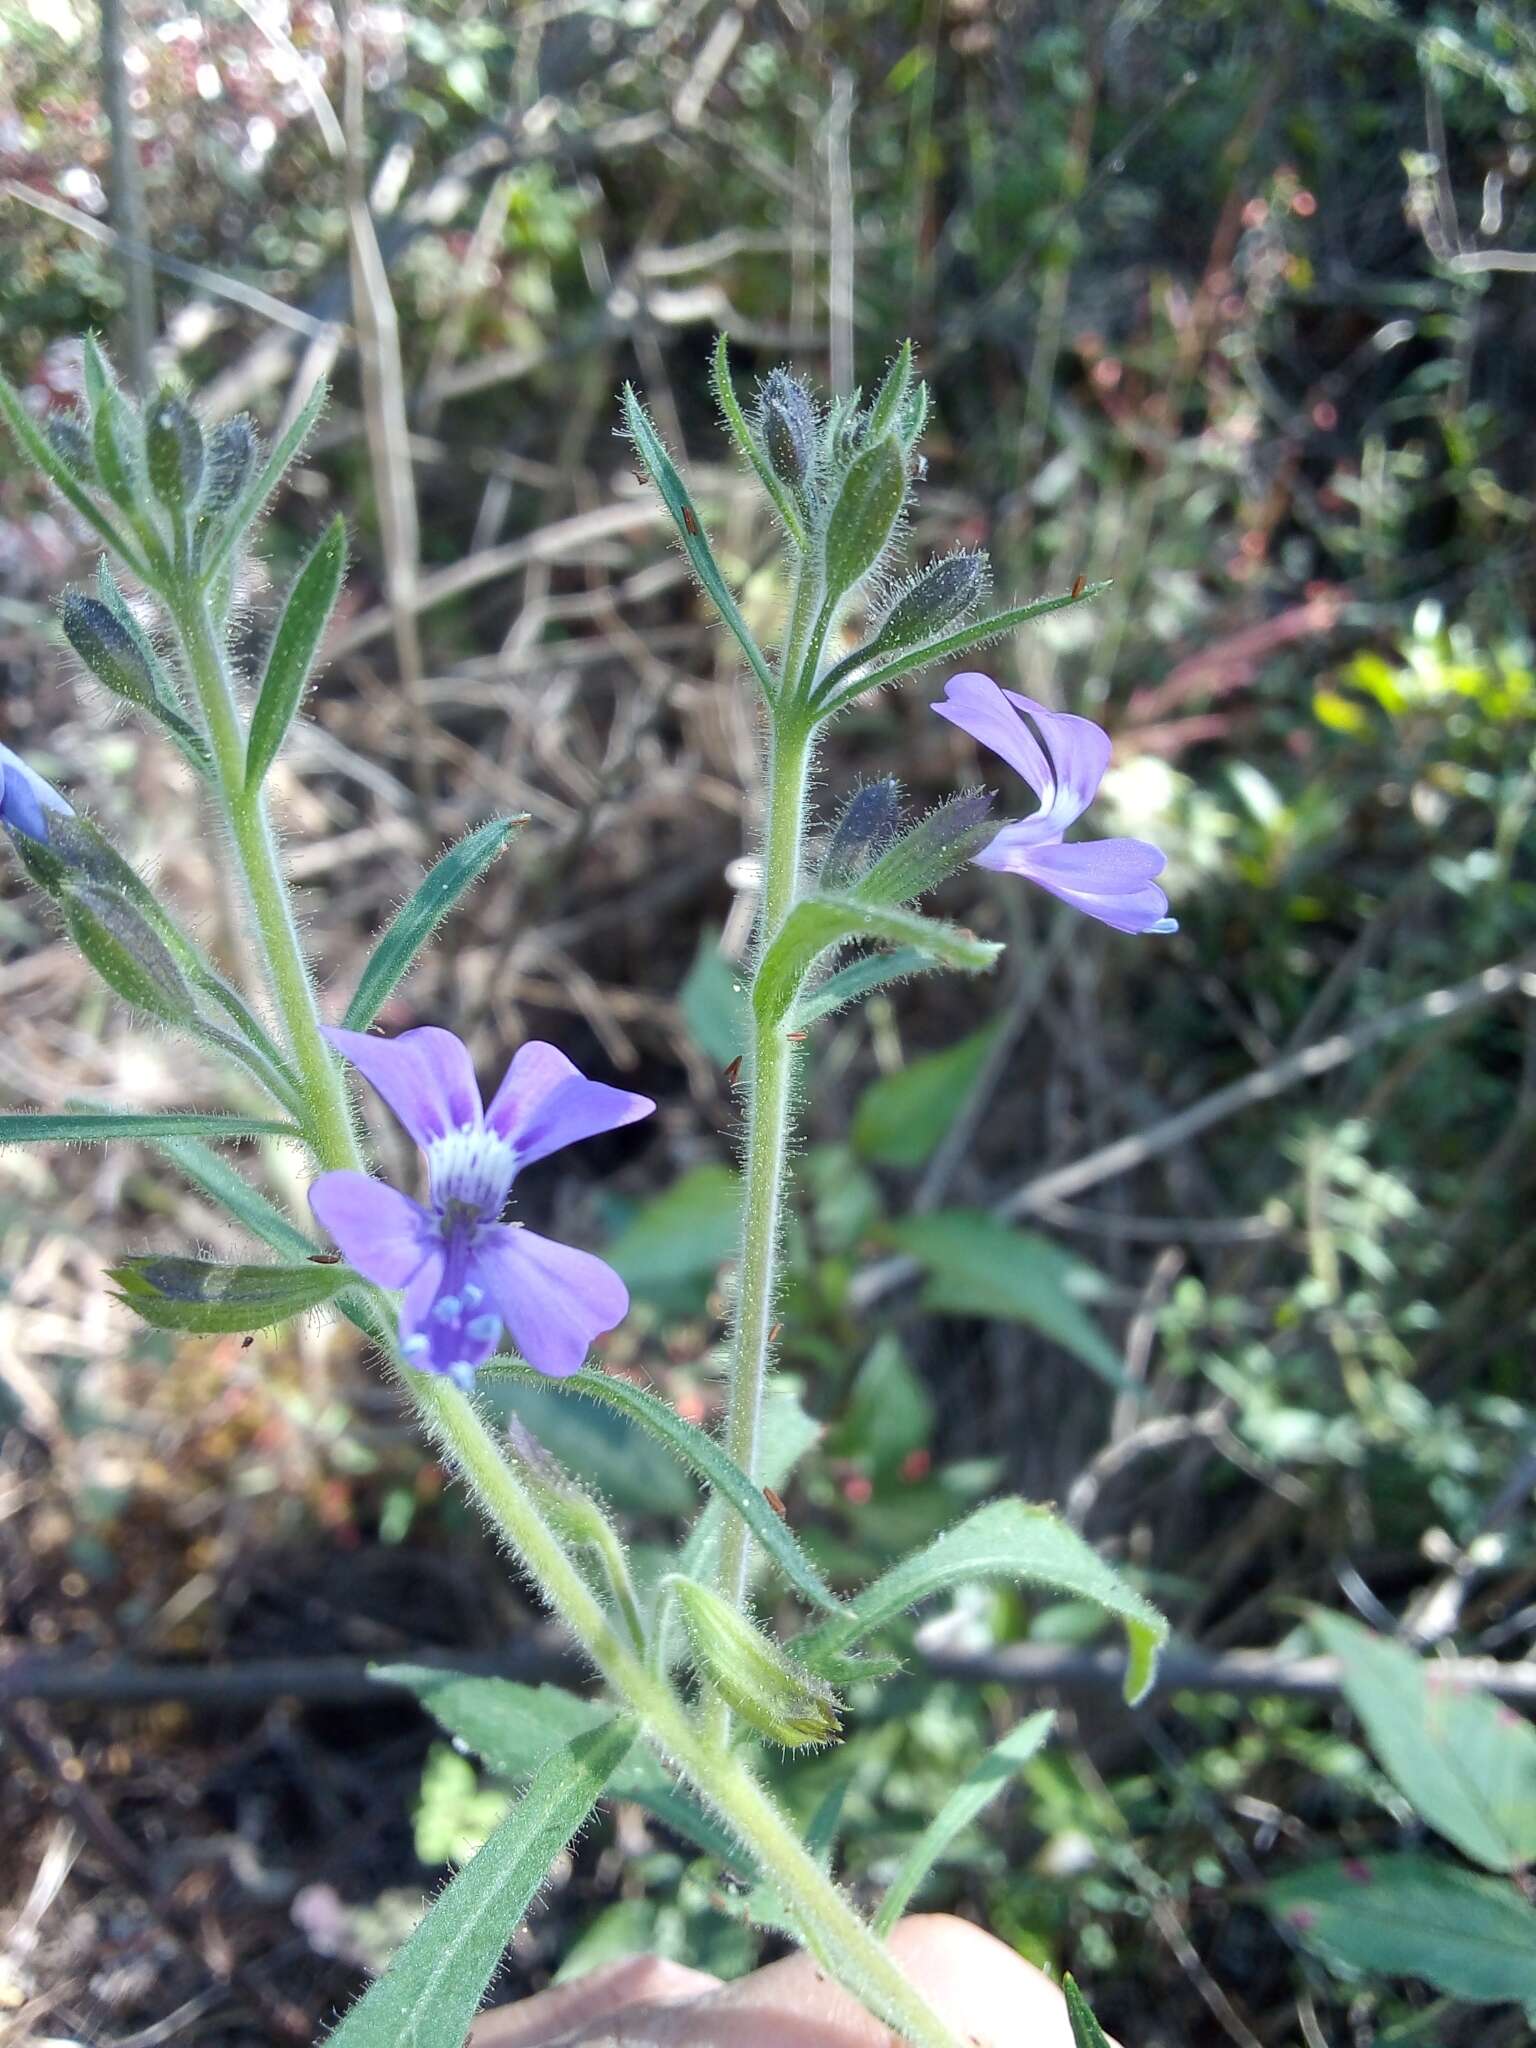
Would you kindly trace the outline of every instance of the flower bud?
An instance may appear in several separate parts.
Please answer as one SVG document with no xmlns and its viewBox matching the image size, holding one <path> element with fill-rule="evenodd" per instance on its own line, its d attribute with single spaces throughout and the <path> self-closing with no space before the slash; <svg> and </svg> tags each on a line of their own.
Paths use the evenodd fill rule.
<svg viewBox="0 0 1536 2048">
<path fill-rule="evenodd" d="M 257 441 L 248 415 L 240 415 L 219 423 L 207 439 L 202 501 L 204 509 L 217 512 L 228 509 L 240 495 L 254 462 Z"/>
<path fill-rule="evenodd" d="M 862 902 L 893 907 L 913 901 L 964 867 L 996 832 L 991 820 L 992 796 L 984 790 L 970 790 L 947 799 L 924 816 L 888 848 L 853 887 L 853 894 Z"/>
<path fill-rule="evenodd" d="M 72 815 L 72 808 L 59 792 L 9 748 L 0 743 L 0 824 L 23 840 L 46 846 L 51 836 L 50 821 Z"/>
<path fill-rule="evenodd" d="M 856 791 L 845 808 L 828 845 L 820 873 L 819 886 L 833 890 L 846 887 L 865 871 L 898 830 L 901 816 L 901 788 L 893 778 L 883 778 Z"/>
<path fill-rule="evenodd" d="M 814 408 L 804 387 L 783 369 L 774 370 L 763 385 L 760 414 L 760 432 L 770 465 L 778 479 L 798 490 L 803 488 L 813 472 L 817 433 Z"/>
<path fill-rule="evenodd" d="M 45 437 L 56 458 L 73 477 L 82 482 L 95 482 L 97 471 L 90 438 L 81 420 L 74 416 L 61 414 L 50 418 L 45 425 Z"/>
<path fill-rule="evenodd" d="M 94 883 L 72 883 L 60 897 L 66 928 L 96 972 L 127 1002 L 166 1023 L 185 1026 L 198 1022 L 194 1000 L 170 952 L 145 918 L 124 896 Z"/>
<path fill-rule="evenodd" d="M 514 1414 L 506 1423 L 509 1454 L 545 1517 L 567 1541 L 581 1546 L 601 1545 L 608 1524 L 601 1508 L 565 1470 L 529 1428 Z"/>
<path fill-rule="evenodd" d="M 870 652 L 888 653 L 921 641 L 964 618 L 978 602 L 986 582 L 987 558 L 979 552 L 961 551 L 932 562 L 899 593 L 880 622 L 870 645 Z"/>
<path fill-rule="evenodd" d="M 70 592 L 63 598 L 60 609 L 61 623 L 71 646 L 97 680 L 114 693 L 143 708 L 158 710 L 160 698 L 154 675 L 139 644 L 104 602 L 78 592 Z"/>
<path fill-rule="evenodd" d="M 173 394 L 163 393 L 150 407 L 145 418 L 145 445 L 149 479 L 155 495 L 167 509 L 176 512 L 184 510 L 196 495 L 203 473 L 203 437 L 197 421 L 185 403 Z"/>
<path fill-rule="evenodd" d="M 840 1704 L 834 1691 L 799 1665 L 757 1627 L 714 1591 L 679 1574 L 664 1581 L 678 1601 L 697 1670 L 741 1718 L 763 1735 L 789 1749 L 816 1746 L 836 1739 L 840 1732 Z"/>
<path fill-rule="evenodd" d="M 827 525 L 824 556 L 829 594 L 838 597 L 858 584 L 878 562 L 895 530 L 906 496 L 906 473 L 901 446 L 893 434 L 860 452 L 847 470 Z"/>
</svg>

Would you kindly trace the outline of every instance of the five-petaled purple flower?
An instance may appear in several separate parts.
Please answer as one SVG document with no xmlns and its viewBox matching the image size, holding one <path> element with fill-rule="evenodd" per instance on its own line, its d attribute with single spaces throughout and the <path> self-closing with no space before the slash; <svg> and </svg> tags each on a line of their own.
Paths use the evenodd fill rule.
<svg viewBox="0 0 1536 2048">
<path fill-rule="evenodd" d="M 1024 778 L 1040 798 L 1040 808 L 1025 820 L 1005 824 L 974 860 L 976 865 L 1026 876 L 1072 906 L 1124 933 L 1175 932 L 1165 895 L 1154 879 L 1165 867 L 1165 855 L 1150 843 L 1122 837 L 1064 844 L 1064 832 L 1084 813 L 1096 794 L 1112 753 L 1108 734 L 1087 718 L 1055 711 L 974 671 L 952 677 L 934 711 L 998 754 Z"/>
<path fill-rule="evenodd" d="M 42 777 L 9 748 L 0 743 L 0 821 L 9 829 L 46 843 L 49 837 L 47 812 L 72 814 L 72 806 Z"/>
<path fill-rule="evenodd" d="M 324 1173 L 309 1188 L 310 1207 L 352 1265 L 375 1285 L 404 1291 L 400 1314 L 401 1353 L 409 1364 L 467 1385 L 506 1329 L 526 1361 L 548 1376 L 565 1377 L 580 1369 L 592 1341 L 624 1319 L 630 1302 L 622 1279 L 598 1258 L 500 1220 L 515 1176 L 521 1168 L 577 1141 L 631 1123 L 655 1110 L 651 1099 L 589 1080 L 551 1044 L 530 1041 L 517 1052 L 489 1106 L 484 1107 L 467 1047 L 447 1030 L 423 1026 L 388 1040 L 337 1028 L 324 1034 L 379 1093 L 426 1155 L 430 1187 L 426 1207 L 365 1173 L 347 1170 Z"/>
</svg>

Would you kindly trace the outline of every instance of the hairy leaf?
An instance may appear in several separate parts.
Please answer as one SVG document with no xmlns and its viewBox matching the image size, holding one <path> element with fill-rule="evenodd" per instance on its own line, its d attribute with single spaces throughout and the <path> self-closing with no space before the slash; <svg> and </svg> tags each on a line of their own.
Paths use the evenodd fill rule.
<svg viewBox="0 0 1536 2048">
<path fill-rule="evenodd" d="M 145 1112 L 84 1110 L 60 1112 L 29 1112 L 0 1115 L 0 1146 L 27 1143 L 78 1143 L 126 1139 L 152 1143 L 167 1139 L 201 1138 L 238 1139 L 265 1135 L 299 1139 L 303 1134 L 288 1122 L 223 1112 Z"/>
<path fill-rule="evenodd" d="M 844 944 L 857 941 L 913 948 L 937 964 L 970 974 L 990 969 L 1003 948 L 952 925 L 908 911 L 867 904 L 849 896 L 808 895 L 794 905 L 761 961 L 753 985 L 753 1006 L 760 1023 L 772 1027 L 783 1021 L 794 1004 L 807 974 L 824 952 Z"/>
<path fill-rule="evenodd" d="M 513 831 L 525 821 L 525 813 L 514 817 L 492 820 L 474 829 L 439 858 L 377 942 L 343 1020 L 347 1029 L 364 1032 L 373 1023 L 386 1001 L 413 966 L 417 955 L 462 896 L 503 850 Z"/>
<path fill-rule="evenodd" d="M 700 1479 L 730 1502 L 787 1582 L 811 1604 L 829 1614 L 842 1614 L 842 1606 L 806 1557 L 792 1531 L 767 1503 L 760 1488 L 747 1478 L 713 1437 L 678 1415 L 670 1405 L 630 1383 L 589 1368 L 564 1380 L 552 1381 L 523 1364 L 499 1358 L 481 1369 L 483 1374 L 558 1391 L 561 1395 L 598 1402 L 619 1411 L 651 1434 Z"/>
<path fill-rule="evenodd" d="M 639 456 L 674 520 L 683 549 L 700 583 L 744 653 L 766 697 L 774 697 L 775 681 L 719 570 L 692 499 L 631 386 L 625 385 L 622 400 L 628 433 Z"/>
<path fill-rule="evenodd" d="M 258 696 L 252 714 L 246 750 L 245 786 L 248 793 L 259 789 L 272 765 L 301 706 L 329 619 L 340 590 L 346 562 L 346 528 L 340 515 L 332 521 L 297 574 L 272 639 Z"/>
<path fill-rule="evenodd" d="M 473 2017 L 510 1941 L 556 1857 L 583 1825 L 634 1741 L 633 1724 L 611 1718 L 548 1756 L 520 1801 L 467 1866 L 455 1876 L 387 1968 L 327 2038 L 329 2048 L 462 2048 Z"/>
<path fill-rule="evenodd" d="M 1168 1634 L 1166 1620 L 1124 1581 L 1080 1536 L 1050 1510 L 1014 1499 L 987 1504 L 868 1586 L 846 1603 L 843 1620 L 823 1623 L 790 1646 L 814 1668 L 835 1679 L 843 1671 L 842 1655 L 864 1637 L 937 1593 L 967 1580 L 1004 1578 L 1090 1601 L 1121 1622 L 1127 1635 L 1129 1654 L 1125 1685 L 1126 1699 L 1135 1705 L 1154 1682 L 1156 1657 Z"/>
<path fill-rule="evenodd" d="M 152 1255 L 124 1259 L 108 1270 L 122 1301 L 155 1329 L 199 1334 L 252 1332 L 269 1328 L 324 1303 L 345 1289 L 360 1285 L 360 1276 L 345 1265 L 309 1262 L 287 1265 L 231 1265 L 185 1257 Z"/>
<path fill-rule="evenodd" d="M 374 1677 L 409 1688 L 450 1736 L 476 1754 L 492 1772 L 518 1783 L 532 1775 L 559 1747 L 603 1724 L 606 1709 L 549 1683 L 531 1686 L 505 1679 L 458 1674 L 423 1666 L 383 1665 L 372 1668 Z M 640 1805 L 675 1832 L 730 1867 L 749 1868 L 731 1836 L 690 1794 L 676 1786 L 662 1767 L 644 1748 L 634 1748 L 616 1768 L 609 1783 L 612 1796 Z"/>
</svg>

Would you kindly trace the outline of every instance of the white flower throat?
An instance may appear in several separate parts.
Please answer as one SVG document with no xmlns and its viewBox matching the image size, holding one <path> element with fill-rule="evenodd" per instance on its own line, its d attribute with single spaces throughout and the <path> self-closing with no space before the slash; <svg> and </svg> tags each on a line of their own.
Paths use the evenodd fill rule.
<svg viewBox="0 0 1536 2048">
<path fill-rule="evenodd" d="M 442 1216 L 452 1208 L 471 1212 L 482 1220 L 496 1221 L 506 1203 L 515 1173 L 516 1157 L 513 1145 L 483 1125 L 473 1122 L 432 1141 L 427 1152 L 432 1207 Z"/>
</svg>

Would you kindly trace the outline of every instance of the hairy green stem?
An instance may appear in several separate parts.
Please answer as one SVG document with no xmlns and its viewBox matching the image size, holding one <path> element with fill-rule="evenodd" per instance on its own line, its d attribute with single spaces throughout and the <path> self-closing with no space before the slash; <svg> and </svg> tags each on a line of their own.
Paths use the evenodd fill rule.
<svg viewBox="0 0 1536 2048">
<path fill-rule="evenodd" d="M 548 1527 L 518 1474 L 508 1465 L 471 1402 L 446 1380 L 404 1370 L 402 1376 L 427 1428 L 464 1479 L 493 1526 L 508 1540 L 544 1600 L 571 1630 L 616 1696 L 634 1710 L 651 1742 L 747 1847 L 789 1908 L 807 1946 L 820 1963 L 915 2048 L 958 2048 L 953 2036 L 914 1989 L 887 1950 L 804 1846 L 797 1830 L 738 1756 L 699 1729 L 666 1679 L 650 1671 L 613 1625 L 556 1534 Z"/>
<path fill-rule="evenodd" d="M 306 1097 L 317 1158 L 329 1168 L 359 1166 L 361 1159 L 344 1080 L 320 1030 L 320 1017 L 262 791 L 246 788 L 246 735 L 227 668 L 225 654 L 204 593 L 187 578 L 167 592 L 167 601 L 207 729 L 221 801 L 255 918 L 257 942 Z"/>
<path fill-rule="evenodd" d="M 743 1224 L 725 1438 L 732 1459 L 750 1480 L 757 1477 L 762 1406 L 771 1345 L 778 1248 L 786 1174 L 796 1049 L 783 1027 L 755 1021 L 750 1077 Z M 768 760 L 759 925 L 759 957 L 779 930 L 799 891 L 812 734 L 787 711 L 774 723 Z M 728 1515 L 721 1539 L 718 1584 L 724 1596 L 740 1607 L 747 1592 L 750 1540 L 745 1523 L 734 1513 Z M 723 1736 L 729 1716 L 722 1706 L 717 1713 L 717 1732 Z"/>
</svg>

